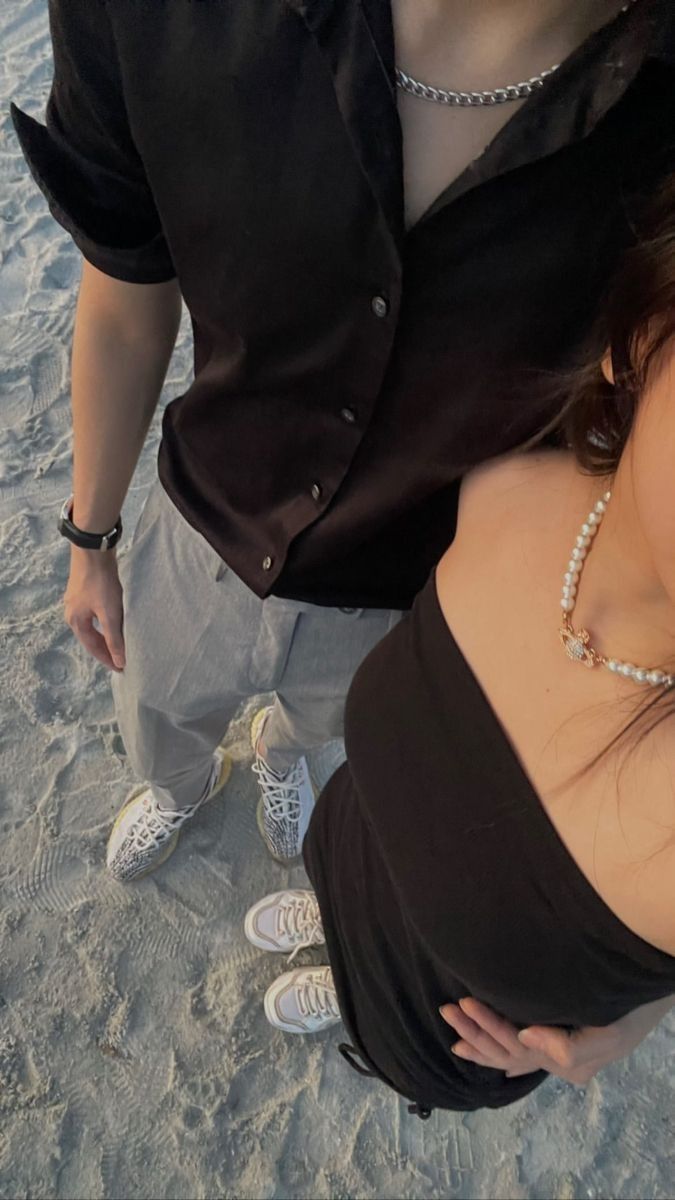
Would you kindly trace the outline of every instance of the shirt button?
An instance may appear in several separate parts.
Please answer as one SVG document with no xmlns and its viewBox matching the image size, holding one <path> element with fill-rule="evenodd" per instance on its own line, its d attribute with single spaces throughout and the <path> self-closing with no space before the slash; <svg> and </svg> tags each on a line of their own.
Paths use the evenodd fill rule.
<svg viewBox="0 0 675 1200">
<path fill-rule="evenodd" d="M 386 298 L 380 295 L 376 295 L 371 302 L 371 307 L 375 316 L 381 319 L 387 316 L 389 311 L 389 304 Z"/>
<path fill-rule="evenodd" d="M 356 612 L 356 609 L 352 607 L 340 607 L 340 611 L 344 614 L 352 614 Z"/>
<path fill-rule="evenodd" d="M 344 421 L 349 424 L 354 424 L 356 420 L 356 414 L 354 410 L 350 407 L 346 407 L 341 410 L 341 416 Z"/>
<path fill-rule="evenodd" d="M 321 499 L 322 493 L 322 488 L 320 484 L 314 483 L 311 488 L 311 494 L 314 500 L 317 501 Z"/>
<path fill-rule="evenodd" d="M 273 564 L 273 560 L 270 556 L 266 556 L 263 560 L 262 565 L 263 570 L 268 571 L 270 570 Z"/>
</svg>

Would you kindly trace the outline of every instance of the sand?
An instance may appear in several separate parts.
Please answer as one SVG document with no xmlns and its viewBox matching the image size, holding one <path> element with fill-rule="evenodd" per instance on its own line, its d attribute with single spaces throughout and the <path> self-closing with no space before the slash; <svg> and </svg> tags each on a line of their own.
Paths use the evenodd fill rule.
<svg viewBox="0 0 675 1200">
<path fill-rule="evenodd" d="M 630 1060 L 605 1071 L 584 1090 L 551 1079 L 529 1099 L 501 1113 L 435 1114 L 423 1124 L 393 1094 L 349 1071 L 336 1051 L 339 1030 L 313 1039 L 284 1037 L 267 1026 L 260 1003 L 266 986 L 286 967 L 282 957 L 258 953 L 244 939 L 241 922 L 248 905 L 267 892 L 303 880 L 302 869 L 283 870 L 268 857 L 257 834 L 247 732 L 252 704 L 230 731 L 235 768 L 226 792 L 195 819 L 171 863 L 154 877 L 127 887 L 113 883 L 102 868 L 107 831 L 132 778 L 116 727 L 106 671 L 84 653 L 62 621 L 61 601 L 68 565 L 68 548 L 55 531 L 56 513 L 70 483 L 68 358 L 79 257 L 30 180 L 7 116 L 10 98 L 36 116 L 43 112 L 52 70 L 44 0 L 0 0 L 2 139 L 0 146 L 0 668 L 1 672 L 0 779 L 0 1197 L 324 1197 L 667 1198 L 675 1193 L 672 1090 L 669 1081 L 673 1023 L 664 1023 Z M 159 415 L 146 445 L 124 510 L 130 530 L 155 470 Z M 189 332 L 185 321 L 161 403 L 183 390 L 191 372 Z M 325 780 L 342 752 L 337 744 L 312 761 L 316 778 Z"/>
</svg>

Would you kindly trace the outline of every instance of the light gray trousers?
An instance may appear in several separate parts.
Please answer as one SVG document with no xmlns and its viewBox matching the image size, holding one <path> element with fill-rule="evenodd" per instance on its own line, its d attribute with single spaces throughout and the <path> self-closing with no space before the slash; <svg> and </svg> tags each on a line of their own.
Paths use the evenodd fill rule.
<svg viewBox="0 0 675 1200">
<path fill-rule="evenodd" d="M 265 758 L 273 770 L 284 771 L 305 751 L 342 735 L 344 702 L 353 674 L 372 647 L 394 626 L 402 614 L 393 610 L 327 608 L 273 597 L 261 601 L 223 562 L 206 540 L 184 520 L 157 479 L 149 492 L 127 553 L 120 557 L 119 568 L 124 594 L 124 630 L 127 666 L 111 676 L 116 715 L 130 763 L 139 780 L 147 780 L 162 807 L 181 808 L 199 800 L 208 785 L 214 751 L 242 702 L 260 693 L 275 693 L 274 709 L 265 727 Z"/>
</svg>

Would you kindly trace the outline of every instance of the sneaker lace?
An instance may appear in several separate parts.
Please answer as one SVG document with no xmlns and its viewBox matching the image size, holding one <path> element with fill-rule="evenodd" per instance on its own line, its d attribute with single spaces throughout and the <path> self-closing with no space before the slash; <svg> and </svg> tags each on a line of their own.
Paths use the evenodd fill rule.
<svg viewBox="0 0 675 1200">
<path fill-rule="evenodd" d="M 129 830 L 127 844 L 130 852 L 140 851 L 144 853 L 158 848 L 187 820 L 192 817 L 213 789 L 219 776 L 220 763 L 215 761 L 206 790 L 202 798 L 193 804 L 178 810 L 162 809 L 151 795 L 144 800 L 138 819 Z"/>
<path fill-rule="evenodd" d="M 135 849 L 142 851 L 157 848 L 190 817 L 191 817 L 199 806 L 195 805 L 179 810 L 162 810 L 155 801 L 149 800 L 144 804 L 142 812 L 129 832 L 129 841 Z"/>
<path fill-rule="evenodd" d="M 296 943 L 288 959 L 289 963 L 293 961 L 299 951 L 325 941 L 319 908 L 315 897 L 311 895 L 302 897 L 293 897 L 286 903 L 280 904 L 277 913 L 277 930 L 278 934 Z"/>
<path fill-rule="evenodd" d="M 335 991 L 332 981 L 332 972 L 324 974 L 316 974 L 308 975 L 304 981 L 296 986 L 298 1008 L 303 1015 L 318 1018 L 340 1018 L 340 1014 Z"/>
<path fill-rule="evenodd" d="M 299 822 L 301 816 L 302 808 L 298 793 L 303 780 L 302 770 L 299 765 L 295 765 L 282 775 L 275 772 L 266 764 L 262 758 L 258 757 L 253 765 L 252 769 L 257 776 L 261 787 L 266 814 L 274 821 L 282 821 Z"/>
</svg>

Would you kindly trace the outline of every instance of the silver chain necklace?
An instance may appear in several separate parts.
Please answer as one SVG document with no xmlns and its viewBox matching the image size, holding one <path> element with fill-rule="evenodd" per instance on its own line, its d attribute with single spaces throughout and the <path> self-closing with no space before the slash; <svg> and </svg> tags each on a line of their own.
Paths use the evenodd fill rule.
<svg viewBox="0 0 675 1200">
<path fill-rule="evenodd" d="M 401 90 L 422 99 L 445 105 L 466 107 L 495 105 L 528 97 L 536 90 L 542 87 L 546 78 L 554 73 L 559 68 L 557 64 L 527 81 L 492 90 L 473 92 L 462 92 L 437 88 L 414 79 L 396 67 L 396 83 Z"/>
<path fill-rule="evenodd" d="M 557 64 L 524 82 L 490 90 L 465 92 L 435 87 L 416 80 L 400 69 L 396 68 L 396 85 L 402 90 L 418 98 L 448 106 L 470 107 L 491 106 L 527 98 L 535 91 L 542 88 L 547 78 L 557 71 L 561 64 Z M 629 0 L 621 9 L 619 15 L 627 11 L 638 0 Z"/>
</svg>

